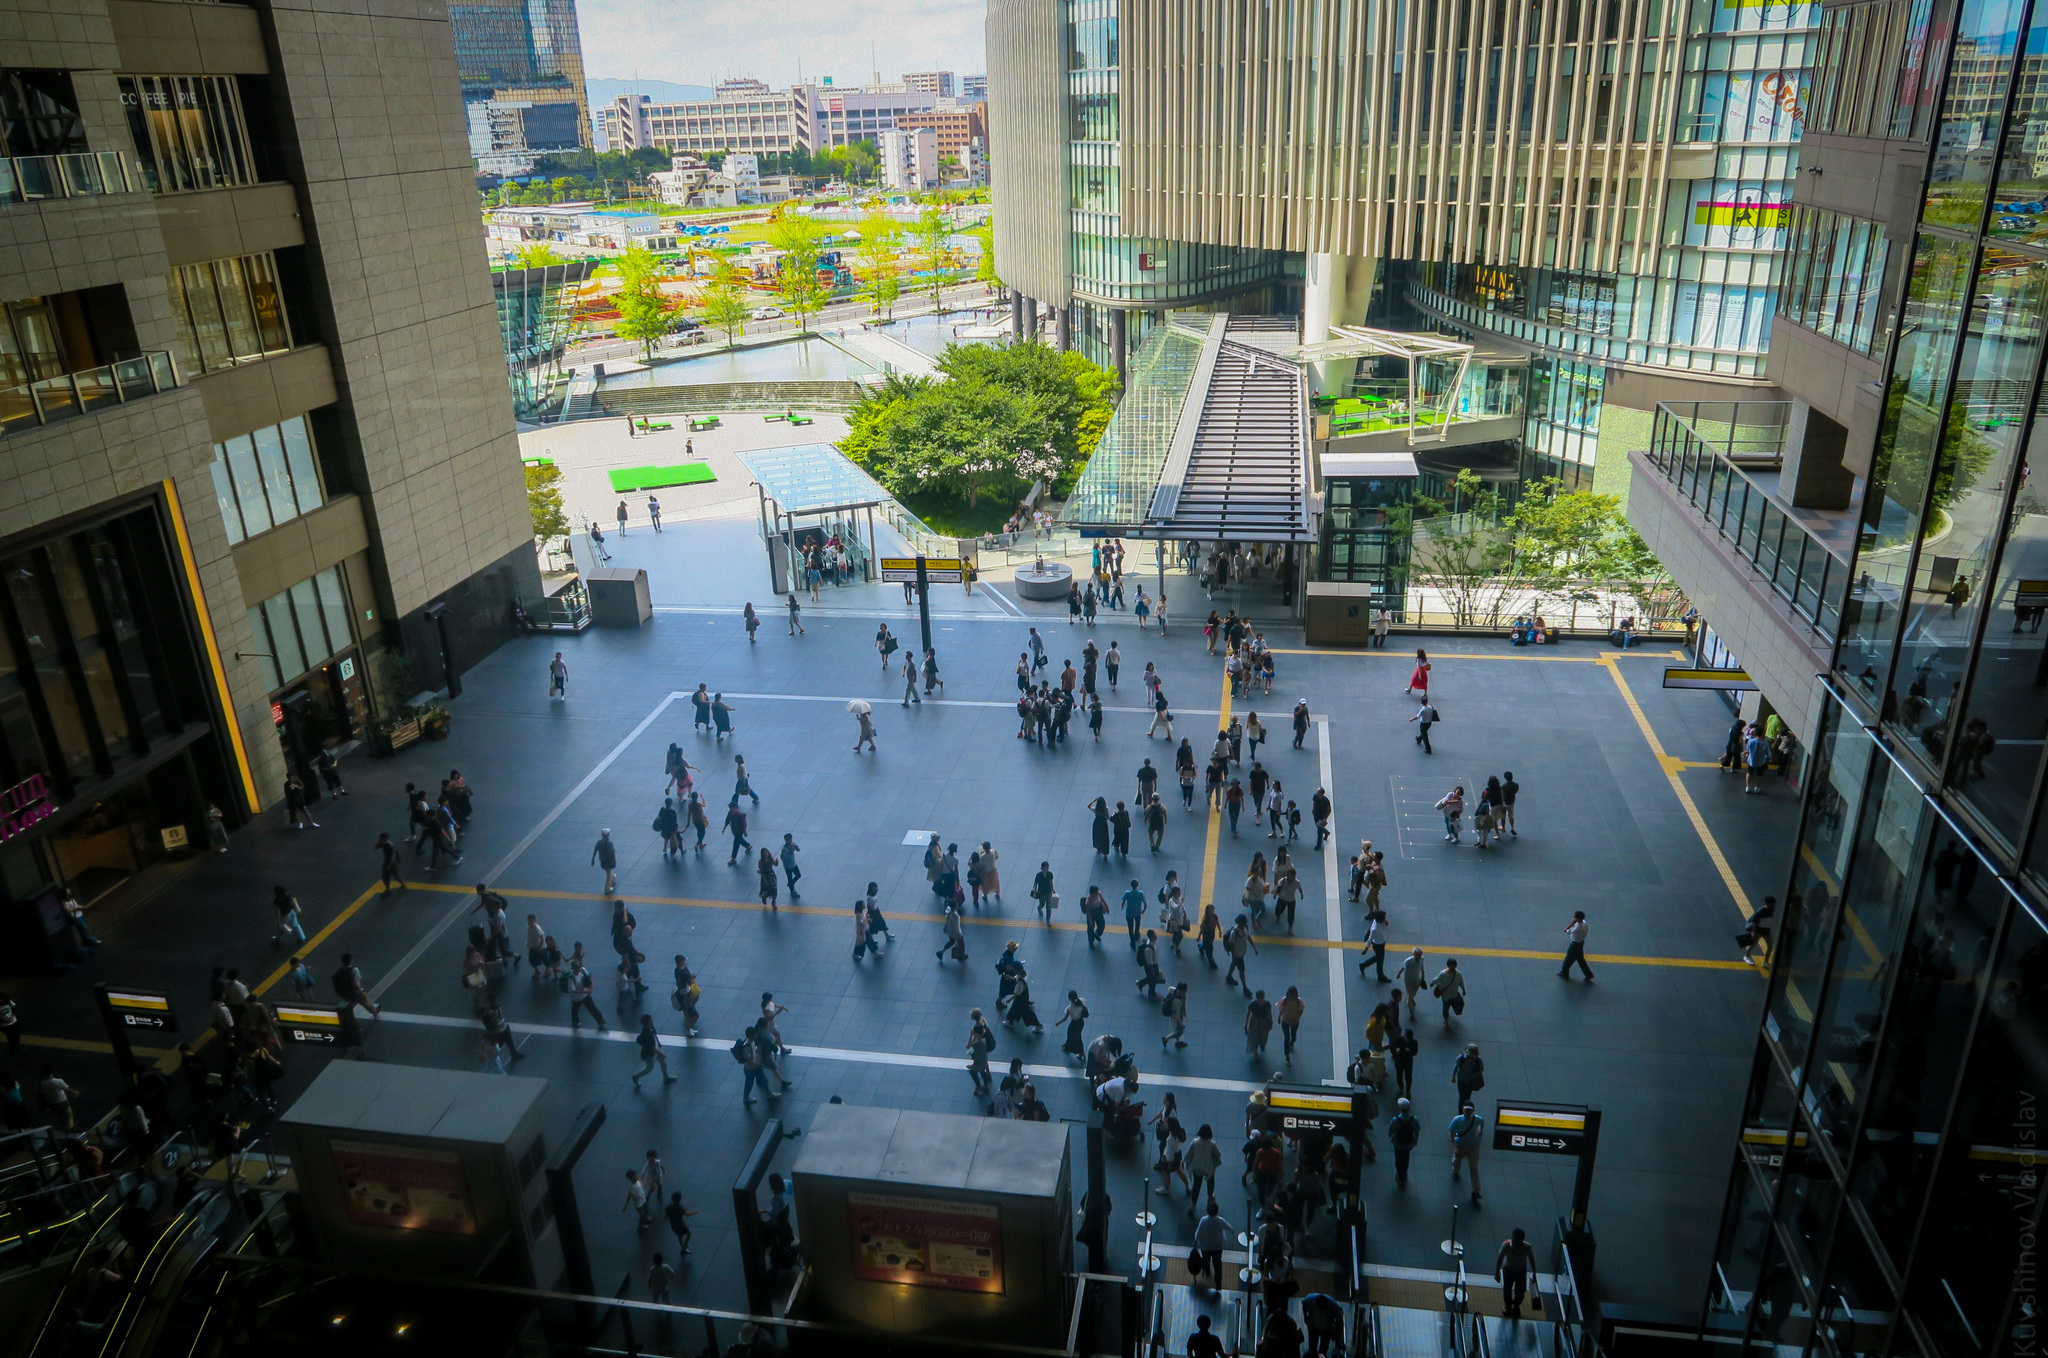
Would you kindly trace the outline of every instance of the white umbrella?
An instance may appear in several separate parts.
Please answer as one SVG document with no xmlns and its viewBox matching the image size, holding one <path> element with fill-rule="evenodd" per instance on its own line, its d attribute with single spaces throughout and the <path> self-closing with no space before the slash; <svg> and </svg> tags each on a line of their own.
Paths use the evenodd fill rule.
<svg viewBox="0 0 2048 1358">
<path fill-rule="evenodd" d="M 846 705 L 846 710 L 857 715 L 862 715 L 870 713 L 872 709 L 869 703 L 863 700 L 855 699 L 849 701 Z"/>
</svg>

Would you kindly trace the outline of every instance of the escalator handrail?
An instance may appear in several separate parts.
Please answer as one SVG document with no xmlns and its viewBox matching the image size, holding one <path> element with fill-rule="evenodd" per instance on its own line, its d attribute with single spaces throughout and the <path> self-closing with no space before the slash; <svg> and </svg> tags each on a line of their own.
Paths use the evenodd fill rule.
<svg viewBox="0 0 2048 1358">
<path fill-rule="evenodd" d="M 106 1324 L 100 1350 L 101 1358 L 119 1351 L 125 1344 L 126 1334 L 143 1312 L 158 1300 L 158 1283 L 186 1240 L 201 1224 L 207 1209 L 222 1198 L 224 1190 L 206 1189 L 197 1194 L 181 1209 L 177 1218 L 167 1224 L 136 1269 L 119 1308 Z M 182 1280 L 188 1270 L 182 1269 L 169 1282 L 174 1284 Z"/>
<path fill-rule="evenodd" d="M 58 1290 L 28 1351 L 31 1358 L 40 1353 L 53 1328 L 68 1311 L 73 1290 L 87 1261 L 98 1253 L 97 1247 L 103 1234 L 116 1228 L 119 1202 L 131 1185 L 129 1181 L 136 1177 L 133 1170 L 114 1176 L 107 1192 L 87 1210 L 89 1214 L 108 1202 L 117 1205 L 95 1224 L 91 1232 L 77 1250 L 62 1285 Z"/>
</svg>

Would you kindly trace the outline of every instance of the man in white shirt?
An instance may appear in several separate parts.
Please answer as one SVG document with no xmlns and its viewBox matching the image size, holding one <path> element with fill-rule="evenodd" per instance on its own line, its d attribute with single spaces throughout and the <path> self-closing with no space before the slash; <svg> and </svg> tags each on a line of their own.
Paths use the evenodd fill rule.
<svg viewBox="0 0 2048 1358">
<path fill-rule="evenodd" d="M 1568 942 L 1561 968 L 1557 974 L 1561 978 L 1567 978 L 1574 963 L 1582 970 L 1585 981 L 1589 983 L 1595 979 L 1585 956 L 1585 946 L 1589 931 L 1585 913 L 1581 911 L 1575 911 L 1571 921 L 1563 932 Z"/>
</svg>

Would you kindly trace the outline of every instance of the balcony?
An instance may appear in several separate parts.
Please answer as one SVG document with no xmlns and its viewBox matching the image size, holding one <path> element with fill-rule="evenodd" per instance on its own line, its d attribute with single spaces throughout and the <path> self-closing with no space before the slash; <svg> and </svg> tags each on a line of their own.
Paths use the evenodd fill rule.
<svg viewBox="0 0 2048 1358">
<path fill-rule="evenodd" d="M 1823 651 L 1831 647 L 1838 633 L 1854 538 L 1854 524 L 1841 515 L 1790 507 L 1772 492 L 1782 460 L 1792 407 L 1790 402 L 1659 402 L 1650 448 L 1644 459 L 1668 480 L 1676 492 L 1806 625 Z"/>
<path fill-rule="evenodd" d="M 159 350 L 93 368 L 0 388 L 0 434 L 11 434 L 73 418 L 179 386 L 171 354 Z"/>
<path fill-rule="evenodd" d="M 24 203 L 44 200 L 143 192 L 146 188 L 140 170 L 129 155 L 116 151 L 0 158 L 0 203 Z"/>
</svg>

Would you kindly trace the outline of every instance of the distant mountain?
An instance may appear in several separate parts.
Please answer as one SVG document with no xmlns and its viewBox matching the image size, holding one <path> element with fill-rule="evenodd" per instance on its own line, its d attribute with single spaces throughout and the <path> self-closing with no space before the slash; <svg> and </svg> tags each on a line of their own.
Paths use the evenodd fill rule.
<svg viewBox="0 0 2048 1358">
<path fill-rule="evenodd" d="M 714 93 L 711 87 L 682 84 L 659 80 L 587 79 L 586 88 L 593 110 L 609 106 L 622 94 L 643 94 L 657 102 L 676 102 L 711 99 Z"/>
</svg>

